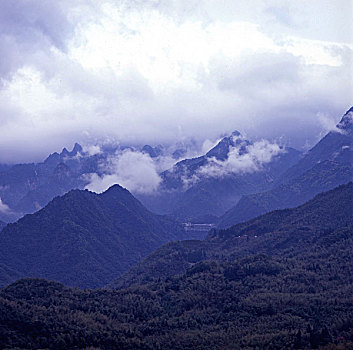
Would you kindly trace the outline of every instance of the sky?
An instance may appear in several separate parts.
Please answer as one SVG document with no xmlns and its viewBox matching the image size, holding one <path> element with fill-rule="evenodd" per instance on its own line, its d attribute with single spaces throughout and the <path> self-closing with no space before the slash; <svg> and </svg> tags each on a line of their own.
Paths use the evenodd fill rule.
<svg viewBox="0 0 353 350">
<path fill-rule="evenodd" d="M 42 160 L 49 154 L 64 147 L 71 148 L 75 142 L 93 147 L 102 143 L 115 142 L 128 145 L 159 144 L 182 142 L 192 139 L 201 145 L 207 140 L 214 141 L 222 135 L 238 130 L 253 139 L 267 138 L 301 149 L 307 149 L 336 124 L 353 103 L 352 51 L 353 47 L 352 0 L 127 0 L 84 0 L 0 0 L 0 163 L 28 162 Z"/>
</svg>

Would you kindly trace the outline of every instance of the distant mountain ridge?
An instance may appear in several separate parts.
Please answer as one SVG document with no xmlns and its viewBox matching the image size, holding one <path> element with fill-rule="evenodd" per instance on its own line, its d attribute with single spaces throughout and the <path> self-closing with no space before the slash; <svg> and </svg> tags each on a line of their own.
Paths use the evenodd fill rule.
<svg viewBox="0 0 353 350">
<path fill-rule="evenodd" d="M 70 153 L 65 147 L 60 154 L 56 152 L 48 156 L 46 160 L 41 163 L 21 164 L 13 165 L 4 171 L 0 172 L 0 197 L 12 210 L 8 213 L 0 213 L 0 219 L 12 222 L 27 213 L 33 213 L 44 206 L 57 195 L 61 195 L 74 188 L 83 188 L 85 183 L 81 178 L 82 168 L 87 167 L 89 162 L 91 164 L 93 159 L 85 160 L 81 157 L 82 147 L 76 143 Z M 97 170 L 97 159 L 94 166 Z"/>
<path fill-rule="evenodd" d="M 345 114 L 337 125 L 337 130 L 330 132 L 324 137 L 301 159 L 294 165 L 287 170 L 277 179 L 274 187 L 268 191 L 260 193 L 246 195 L 242 197 L 238 203 L 221 217 L 218 224 L 219 228 L 225 228 L 240 222 L 245 221 L 264 213 L 272 210 L 293 207 L 305 202 L 320 192 L 326 191 L 352 180 L 353 176 L 353 107 L 345 113 Z"/>
<path fill-rule="evenodd" d="M 196 222 L 203 217 L 219 216 L 238 202 L 242 195 L 269 189 L 280 174 L 297 162 L 301 156 L 300 152 L 292 148 L 279 147 L 278 154 L 272 156 L 270 160 L 260 165 L 259 169 L 243 170 L 227 169 L 226 173 L 222 173 L 227 166 L 231 154 L 241 167 L 243 159 L 251 163 L 251 156 L 246 158 L 254 144 L 241 135 L 239 131 L 234 131 L 231 135 L 224 137 L 211 149 L 204 155 L 195 158 L 185 159 L 177 163 L 171 169 L 161 173 L 162 181 L 158 192 L 147 195 L 138 195 L 138 197 L 147 207 L 156 212 L 170 214 L 180 221 L 192 221 Z M 217 176 L 218 166 L 221 173 Z M 211 166 L 213 172 L 208 171 Z"/>
<path fill-rule="evenodd" d="M 352 108 L 346 112 L 337 125 L 335 130 L 330 132 L 325 136 L 296 164 L 285 172 L 283 174 L 278 181 L 280 183 L 285 183 L 303 174 L 318 163 L 327 160 L 338 161 L 343 164 L 352 165 L 352 151 L 353 123 L 348 121 L 352 119 L 351 113 Z"/>
<path fill-rule="evenodd" d="M 150 212 L 124 188 L 115 185 L 100 195 L 88 191 L 73 190 L 61 197 L 57 197 L 45 207 L 34 214 L 27 215 L 15 223 L 7 225 L 0 233 L 0 264 L 4 265 L 5 270 L 0 272 L 0 281 L 1 285 L 7 284 L 20 276 L 25 277 L 41 277 L 59 281 L 72 286 L 97 288 L 104 285 L 122 273 L 164 243 L 173 240 L 186 239 L 185 230 L 175 222 L 167 218 L 156 215 Z M 12 275 L 3 271 L 14 271 Z"/>
<path fill-rule="evenodd" d="M 157 158 L 167 152 L 161 145 L 154 147 L 147 145 L 141 148 L 121 145 L 106 145 L 98 146 L 91 152 L 89 147 L 84 148 L 76 142 L 71 151 L 64 148 L 60 153 L 56 152 L 49 155 L 43 162 L 37 163 L 6 165 L 0 165 L 0 198 L 10 209 L 6 211 L 0 211 L 0 220 L 7 222 L 13 222 L 26 214 L 35 212 L 43 207 L 56 196 L 65 194 L 72 189 L 83 189 L 90 183 L 89 175 L 94 173 L 100 176 L 105 175 L 105 165 L 109 163 L 109 158 L 115 158 L 117 152 L 121 153 L 128 150 L 135 152 L 147 153 L 153 159 Z M 175 155 L 173 157 L 177 160 L 186 151 L 178 148 L 174 151 Z"/>
<path fill-rule="evenodd" d="M 270 160 L 259 162 L 259 166 L 253 164 L 250 172 L 240 167 L 251 160 L 251 150 L 255 143 L 246 139 L 237 131 L 223 138 L 205 154 L 195 158 L 189 158 L 176 162 L 172 168 L 159 174 L 162 180 L 158 189 L 151 193 L 133 193 L 150 210 L 157 213 L 171 215 L 177 220 L 184 222 L 201 222 L 205 218 L 224 227 L 243 221 L 270 210 L 294 206 L 302 203 L 321 191 L 327 190 L 347 181 L 353 177 L 349 175 L 352 160 L 353 106 L 345 114 L 335 130 L 329 133 L 303 157 L 300 152 L 289 147 L 280 147 L 278 154 L 273 154 Z M 0 221 L 13 222 L 27 213 L 32 213 L 42 208 L 57 195 L 62 195 L 73 189 L 83 189 L 90 183 L 90 174 L 95 174 L 99 177 L 106 175 L 109 167 L 109 157 L 114 157 L 117 150 L 122 152 L 129 150 L 141 152 L 151 157 L 154 162 L 168 153 L 169 159 L 183 157 L 187 154 L 186 146 L 181 144 L 169 149 L 162 145 L 153 146 L 147 145 L 139 148 L 117 145 L 103 146 L 97 151 L 92 152 L 76 143 L 71 151 L 64 148 L 61 153 L 54 152 L 42 163 L 7 165 L 0 165 L 0 200 L 10 209 L 0 211 Z M 235 159 L 240 168 L 236 169 L 231 163 Z"/>
</svg>

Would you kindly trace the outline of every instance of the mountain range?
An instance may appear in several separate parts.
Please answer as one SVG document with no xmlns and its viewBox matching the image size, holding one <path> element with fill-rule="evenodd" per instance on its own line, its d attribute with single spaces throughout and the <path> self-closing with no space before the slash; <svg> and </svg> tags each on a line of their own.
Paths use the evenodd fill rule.
<svg viewBox="0 0 353 350">
<path fill-rule="evenodd" d="M 226 228 L 275 209 L 294 207 L 303 203 L 317 194 L 352 180 L 352 136 L 352 107 L 343 117 L 339 124 L 305 155 L 293 149 L 280 147 L 267 141 L 250 142 L 237 131 L 223 138 L 203 156 L 177 162 L 173 168 L 161 174 L 162 181 L 159 193 L 142 197 L 144 203 L 149 202 L 148 210 L 131 193 L 117 185 L 99 195 L 88 191 L 74 190 L 52 200 L 58 194 L 69 191 L 71 187 L 84 187 L 83 174 L 100 171 L 99 162 L 117 149 L 107 149 L 101 154 L 89 155 L 77 143 L 71 152 L 66 150 L 50 155 L 43 163 L 17 165 L 10 167 L 3 166 L 1 191 L 8 203 L 16 203 L 5 214 L 13 213 L 13 207 L 19 212 L 34 211 L 43 205 L 45 207 L 32 215 L 27 215 L 15 223 L 7 225 L 0 221 L 0 284 L 5 285 L 21 277 L 32 276 L 52 279 L 74 286 L 95 288 L 111 282 L 163 244 L 172 241 L 204 237 L 211 224 L 218 223 L 218 228 Z M 171 264 L 160 265 L 168 271 L 183 271 L 189 263 L 179 259 Z M 198 233 L 197 228 L 190 231 L 177 222 L 181 221 L 206 224 Z M 168 216 L 153 214 L 149 209 L 161 205 Z M 164 249 L 174 248 L 174 242 L 156 251 L 165 258 Z M 238 171 L 229 170 L 229 163 L 236 164 Z M 259 154 L 271 154 L 265 159 L 254 157 Z M 189 247 L 195 243 L 186 242 L 177 247 Z M 151 151 L 151 147 L 144 146 L 142 152 Z M 218 218 L 233 203 L 234 207 Z M 161 151 L 160 146 L 152 152 Z M 203 255 L 199 251 L 191 254 Z M 239 172 L 245 161 L 246 166 Z M 159 267 L 152 265 L 157 272 Z"/>
<path fill-rule="evenodd" d="M 166 244 L 124 276 L 124 286 L 132 286 L 126 289 L 104 289 L 93 291 L 68 288 L 56 282 L 36 279 L 22 279 L 0 290 L 0 348 L 40 348 L 63 349 L 73 348 L 128 349 L 217 349 L 221 346 L 227 349 L 350 349 L 353 341 L 352 302 L 353 268 L 351 254 L 353 247 L 353 182 L 319 195 L 297 208 L 274 211 L 225 230 L 212 230 L 205 241 L 189 241 Z"/>
<path fill-rule="evenodd" d="M 60 154 L 56 153 L 51 154 L 43 163 L 18 164 L 8 167 L 0 172 L 0 197 L 9 209 L 5 212 L 0 210 L 0 219 L 7 222 L 13 222 L 25 214 L 35 212 L 43 207 L 56 196 L 64 194 L 74 188 L 81 188 L 84 184 L 80 177 L 82 172 L 81 168 L 85 168 L 89 166 L 85 161 L 82 165 L 79 155 L 83 148 L 76 143 L 71 153 L 64 148 Z"/>
<path fill-rule="evenodd" d="M 161 181 L 157 190 L 150 193 L 133 193 L 148 209 L 159 214 L 167 214 L 182 222 L 217 224 L 221 229 L 272 210 L 295 206 L 305 202 L 317 194 L 349 181 L 352 177 L 352 108 L 345 113 L 335 129 L 330 132 L 309 151 L 305 154 L 289 147 L 283 147 L 265 140 L 249 141 L 237 131 L 222 138 L 205 154 L 195 158 L 177 159 L 186 155 L 187 150 L 183 145 L 170 149 L 161 145 L 155 146 L 146 145 L 140 148 L 133 148 L 126 146 L 103 146 L 96 152 L 92 152 L 78 144 L 69 152 L 65 147 L 61 153 L 53 153 L 42 163 L 7 165 L 0 165 L 0 221 L 13 222 L 28 213 L 33 213 L 48 204 L 55 196 L 62 195 L 73 189 L 84 189 L 90 181 L 88 175 L 93 174 L 104 176 L 107 171 L 104 166 L 116 153 L 129 149 L 144 153 L 157 162 L 163 155 L 177 160 L 173 167 L 159 174 Z"/>
<path fill-rule="evenodd" d="M 249 153 L 248 148 L 254 145 L 237 132 L 233 132 L 231 136 L 224 137 L 204 155 L 196 158 L 182 160 L 176 163 L 171 169 L 160 173 L 161 183 L 157 191 L 148 194 L 134 193 L 150 210 L 162 214 L 169 214 L 181 221 L 198 221 L 202 222 L 206 219 L 215 222 L 216 218 L 237 203 L 242 195 L 268 189 L 281 173 L 297 162 L 300 157 L 301 153 L 291 148 L 281 148 L 279 152 L 272 157 L 271 161 L 259 165 L 259 169 L 250 169 L 250 171 L 232 171 L 224 176 L 214 174 L 208 177 L 207 168 L 213 161 L 226 163 L 230 152 L 237 155 L 240 160 L 245 159 Z M 156 161 L 165 156 L 176 160 L 186 154 L 186 148 L 180 148 L 167 150 L 161 145 L 154 147 L 146 145 L 139 149 L 123 146 L 105 146 L 93 154 L 76 143 L 71 152 L 64 148 L 61 153 L 52 153 L 43 163 L 19 164 L 11 166 L 5 165 L 0 168 L 0 199 L 6 206 L 8 210 L 0 210 L 0 220 L 7 222 L 13 222 L 26 214 L 34 212 L 42 208 L 56 196 L 64 194 L 72 189 L 84 189 L 90 182 L 89 177 L 92 173 L 103 177 L 109 167 L 109 159 L 114 158 L 117 153 L 128 149 L 144 153 Z"/>
<path fill-rule="evenodd" d="M 308 200 L 318 193 L 323 192 L 350 181 L 353 177 L 353 106 L 344 115 L 334 131 L 330 132 L 321 140 L 295 164 L 284 172 L 277 180 L 275 185 L 271 190 L 256 194 L 250 194 L 242 197 L 238 203 L 221 217 L 218 223 L 218 227 L 225 228 L 237 223 L 244 221 L 270 211 L 277 209 L 287 208 L 296 206 Z"/>
<path fill-rule="evenodd" d="M 256 151 L 270 154 L 271 150 L 265 148 L 265 143 L 263 149 L 257 150 L 256 147 L 259 143 L 249 141 L 235 130 L 230 136 L 223 137 L 219 142 L 204 155 L 195 158 L 185 159 L 177 163 L 170 169 L 161 174 L 162 181 L 158 191 L 152 194 L 138 195 L 139 199 L 152 211 L 171 215 L 181 222 L 202 222 L 209 221 L 216 222 L 219 216 L 223 214 L 238 202 L 242 195 L 261 191 L 271 188 L 278 177 L 300 159 L 301 153 L 293 148 L 277 146 L 277 150 L 264 161 L 256 159 Z"/>
<path fill-rule="evenodd" d="M 93 151 L 88 148 L 83 149 L 77 142 L 70 152 L 65 148 L 59 153 L 55 152 L 51 154 L 42 162 L 38 163 L 18 164 L 12 165 L 0 164 L 0 201 L 5 205 L 6 210 L 2 210 L 0 205 L 0 220 L 7 222 L 13 222 L 28 213 L 33 213 L 47 205 L 54 197 L 64 194 L 73 189 L 84 189 L 89 183 L 89 174 L 95 174 L 101 177 L 104 173 L 105 169 L 104 165 L 108 163 L 110 158 L 114 158 L 117 153 L 129 150 L 136 151 L 149 154 L 150 157 L 155 158 L 167 152 L 162 146 L 153 148 L 147 144 L 141 148 L 119 145 L 103 145 L 99 147 L 93 147 Z M 178 148 L 175 151 L 171 150 L 172 154 L 169 156 L 176 158 L 182 154 L 185 150 Z"/>
<path fill-rule="evenodd" d="M 352 276 L 353 222 L 352 144 L 353 112 L 352 107 L 343 117 L 338 125 L 305 154 L 264 140 L 251 142 L 237 132 L 223 138 L 203 156 L 179 161 L 170 169 L 160 174 L 161 182 L 158 193 L 138 195 L 147 208 L 127 190 L 116 184 L 100 194 L 74 188 L 83 188 L 87 180 L 83 175 L 91 173 L 105 175 L 100 165 L 117 149 L 108 149 L 102 153 L 90 155 L 77 144 L 71 152 L 65 150 L 51 155 L 42 163 L 0 167 L 2 216 L 8 221 L 20 213 L 33 212 L 12 223 L 0 223 L 0 348 L 39 348 L 62 349 L 87 348 L 112 349 L 217 349 L 221 346 L 227 349 L 263 348 L 268 349 L 345 349 L 353 346 Z M 154 160 L 161 156 L 162 146 L 153 147 L 146 145 L 140 150 Z M 203 240 L 199 240 L 198 222 L 203 229 L 214 227 Z"/>
<path fill-rule="evenodd" d="M 225 228 L 237 223 L 247 220 L 272 210 L 293 207 L 305 202 L 319 193 L 331 189 L 352 179 L 353 159 L 352 143 L 353 137 L 353 107 L 344 114 L 336 127 L 325 136 L 311 149 L 307 153 L 303 154 L 289 147 L 281 147 L 278 152 L 256 169 L 241 169 L 241 161 L 249 159 L 252 155 L 251 149 L 256 143 L 249 141 L 236 131 L 229 136 L 222 138 L 212 149 L 202 156 L 177 162 L 172 168 L 162 173 L 162 182 L 158 192 L 147 195 L 139 195 L 139 199 L 149 208 L 153 211 L 173 215 L 178 221 L 200 223 L 215 223 L 220 228 Z M 229 169 L 229 165 L 234 165 L 233 169 Z"/>
</svg>

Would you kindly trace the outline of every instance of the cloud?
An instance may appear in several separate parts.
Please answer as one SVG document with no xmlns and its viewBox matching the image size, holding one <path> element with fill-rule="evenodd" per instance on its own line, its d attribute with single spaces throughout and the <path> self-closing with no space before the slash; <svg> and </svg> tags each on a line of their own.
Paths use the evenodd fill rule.
<svg viewBox="0 0 353 350">
<path fill-rule="evenodd" d="M 318 113 L 317 116 L 317 118 L 320 124 L 322 125 L 323 129 L 322 136 L 327 133 L 331 131 L 339 133 L 343 133 L 343 130 L 337 127 L 337 124 L 335 120 L 330 116 L 324 113 Z"/>
<path fill-rule="evenodd" d="M 0 197 L 0 213 L 7 214 L 13 213 L 12 212 L 12 211 L 9 207 L 9 206 L 2 202 L 2 200 Z"/>
<path fill-rule="evenodd" d="M 133 193 L 151 193 L 157 189 L 161 181 L 161 179 L 157 172 L 156 167 L 149 155 L 128 149 L 124 151 L 117 151 L 115 155 L 106 159 L 108 160 L 101 165 L 101 170 L 104 174 L 100 176 L 95 173 L 87 174 L 86 178 L 89 182 L 86 188 L 97 193 L 101 193 L 113 185 L 118 184 L 126 188 Z"/>
<path fill-rule="evenodd" d="M 227 159 L 223 161 L 221 160 L 217 160 L 215 157 L 209 158 L 207 164 L 199 169 L 196 174 L 197 178 L 210 177 L 218 178 L 236 174 L 241 174 L 250 173 L 262 170 L 264 164 L 271 162 L 275 156 L 285 151 L 277 143 L 271 143 L 266 140 L 261 140 L 249 145 L 244 149 L 238 146 L 230 147 Z"/>
<path fill-rule="evenodd" d="M 201 145 L 205 139 L 215 140 L 219 135 L 238 129 L 257 139 L 283 136 L 295 148 L 315 141 L 324 128 L 317 120 L 317 113 L 325 113 L 337 122 L 341 114 L 352 104 L 352 80 L 351 64 L 353 47 L 348 34 L 352 32 L 352 23 L 347 18 L 351 5 L 349 1 L 314 0 L 304 7 L 289 1 L 235 1 L 228 0 L 220 2 L 202 0 L 196 3 L 188 1 L 77 1 L 19 0 L 0 2 L 0 51 L 2 59 L 0 63 L 0 162 L 19 162 L 41 160 L 50 153 L 75 143 L 92 144 L 108 139 L 131 145 L 169 143 L 191 139 Z M 317 21 L 312 21 L 312 13 L 316 14 Z"/>
<path fill-rule="evenodd" d="M 98 145 L 85 145 L 87 146 L 83 147 L 83 152 L 89 154 L 87 155 L 92 156 L 103 153 L 102 152 L 101 147 Z"/>
<path fill-rule="evenodd" d="M 9 1 L 2 1 L 0 5 L 0 41 L 1 52 L 0 71 L 2 78 L 6 78 L 17 69 L 21 67 L 29 61 L 40 63 L 41 55 L 50 55 L 50 49 L 55 48 L 64 52 L 67 50 L 67 42 L 73 34 L 75 24 L 71 22 L 66 13 L 69 2 L 65 0 L 61 1 L 33 0 L 20 0 L 15 2 Z"/>
</svg>

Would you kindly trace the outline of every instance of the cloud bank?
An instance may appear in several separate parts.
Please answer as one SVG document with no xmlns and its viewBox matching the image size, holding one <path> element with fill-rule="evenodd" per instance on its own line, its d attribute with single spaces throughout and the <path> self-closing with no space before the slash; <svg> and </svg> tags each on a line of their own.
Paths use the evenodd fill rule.
<svg viewBox="0 0 353 350">
<path fill-rule="evenodd" d="M 214 2 L 210 0 L 191 1 L 79 1 L 20 0 L 0 2 L 0 146 L 0 162 L 34 161 L 42 159 L 50 153 L 78 142 L 85 144 L 96 144 L 107 139 L 127 144 L 141 144 L 174 143 L 192 138 L 200 142 L 207 138 L 213 140 L 223 133 L 238 129 L 255 139 L 284 137 L 293 147 L 300 147 L 306 143 L 312 144 L 325 129 L 320 120 L 323 113 L 337 123 L 344 112 L 352 103 L 352 22 L 347 14 L 351 13 L 352 2 L 348 0 L 312 0 L 304 5 L 300 2 L 267 0 Z"/>
<path fill-rule="evenodd" d="M 264 139 L 251 143 L 250 143 L 242 136 L 233 136 L 233 141 L 235 145 L 229 147 L 228 155 L 225 160 L 221 160 L 214 157 L 207 157 L 207 163 L 199 168 L 191 174 L 189 173 L 188 169 L 185 169 L 182 178 L 184 190 L 186 190 L 191 186 L 205 178 L 222 178 L 237 174 L 242 175 L 251 173 L 263 170 L 264 166 L 272 161 L 277 156 L 286 152 L 286 149 L 278 144 Z M 177 169 L 171 169 L 171 171 L 175 170 Z"/>
<path fill-rule="evenodd" d="M 162 181 L 160 174 L 166 170 L 174 171 L 173 166 L 177 160 L 168 155 L 161 155 L 155 158 L 151 158 L 148 154 L 132 149 L 118 150 L 114 154 L 102 159 L 100 164 L 98 173 L 93 173 L 85 174 L 84 178 L 88 183 L 85 188 L 98 193 L 103 192 L 115 184 L 119 184 L 135 194 L 150 194 L 159 190 L 159 186 Z M 179 171 L 177 176 L 181 176 L 185 190 L 194 184 L 205 178 L 221 178 L 236 174 L 243 174 L 256 172 L 262 170 L 264 165 L 272 161 L 274 157 L 287 151 L 277 144 L 264 139 L 250 144 L 243 136 L 233 136 L 233 141 L 235 145 L 229 147 L 228 157 L 224 160 L 220 160 L 213 157 L 207 158 L 207 163 L 199 168 L 194 173 L 187 175 L 181 175 Z M 191 169 L 185 169 L 188 173 Z M 209 151 L 210 147 L 204 151 Z M 90 147 L 95 150 L 96 148 Z"/>
<path fill-rule="evenodd" d="M 85 188 L 98 193 L 103 192 L 113 185 L 118 184 L 126 188 L 133 193 L 151 193 L 157 189 L 161 181 L 161 179 L 157 172 L 156 166 L 150 156 L 146 154 L 128 149 L 123 151 L 117 151 L 115 155 L 108 158 L 100 167 L 103 174 L 100 176 L 95 173 L 88 174 L 85 176 L 89 183 Z"/>
<path fill-rule="evenodd" d="M 222 177 L 234 174 L 241 174 L 250 173 L 262 170 L 263 165 L 270 162 L 276 156 L 285 151 L 278 144 L 272 143 L 266 140 L 262 140 L 247 146 L 245 152 L 240 152 L 239 147 L 231 147 L 228 154 L 228 158 L 224 161 L 218 160 L 214 157 L 208 160 L 207 164 L 199 169 L 196 176 L 213 177 Z"/>
</svg>

